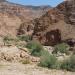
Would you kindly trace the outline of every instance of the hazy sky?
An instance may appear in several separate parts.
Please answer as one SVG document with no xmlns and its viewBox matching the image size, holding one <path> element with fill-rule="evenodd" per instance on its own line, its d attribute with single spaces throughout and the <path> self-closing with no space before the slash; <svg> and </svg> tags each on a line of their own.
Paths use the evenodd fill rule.
<svg viewBox="0 0 75 75">
<path fill-rule="evenodd" d="M 8 1 L 20 4 L 27 5 L 32 5 L 36 6 L 43 5 L 48 5 L 55 6 L 62 2 L 64 0 L 8 0 Z"/>
</svg>

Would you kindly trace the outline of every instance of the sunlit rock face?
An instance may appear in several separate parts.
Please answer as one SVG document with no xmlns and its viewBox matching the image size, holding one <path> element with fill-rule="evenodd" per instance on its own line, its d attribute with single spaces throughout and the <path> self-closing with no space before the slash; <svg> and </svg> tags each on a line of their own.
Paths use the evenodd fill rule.
<svg viewBox="0 0 75 75">
<path fill-rule="evenodd" d="M 74 27 L 75 23 L 75 1 L 73 0 L 67 0 L 69 1 L 65 1 L 60 4 L 56 7 L 52 9 L 51 9 L 45 14 L 41 17 L 37 19 L 35 19 L 35 21 L 34 25 L 35 23 L 34 27 L 35 25 L 34 30 L 33 39 L 38 40 L 40 42 L 42 43 L 40 44 L 52 46 L 57 44 L 61 42 L 67 40 L 65 39 L 70 39 L 71 37 L 74 41 L 75 37 L 75 25 Z"/>
<path fill-rule="evenodd" d="M 68 19 L 68 22 L 75 25 L 75 0 L 67 0 L 66 4 L 65 2 L 66 10 L 66 15 Z"/>
<path fill-rule="evenodd" d="M 18 34 L 23 34 L 21 33 L 26 34 L 30 34 L 32 29 L 31 26 L 32 26 L 31 22 L 32 23 L 31 21 L 36 18 L 38 18 L 44 14 L 47 12 L 45 11 L 47 11 L 52 7 L 48 6 L 29 6 L 31 5 L 27 6 L 21 5 L 10 2 L 6 0 L 0 0 L 0 36 L 4 36 L 9 35 L 16 36 Z"/>
</svg>

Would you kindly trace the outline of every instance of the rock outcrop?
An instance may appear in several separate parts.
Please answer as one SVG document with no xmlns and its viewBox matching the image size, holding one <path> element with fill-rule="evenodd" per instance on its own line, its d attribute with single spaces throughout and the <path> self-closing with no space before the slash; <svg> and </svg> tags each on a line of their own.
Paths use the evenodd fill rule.
<svg viewBox="0 0 75 75">
<path fill-rule="evenodd" d="M 69 2 L 71 3 L 71 6 L 68 5 L 68 1 L 66 1 L 60 4 L 55 8 L 49 10 L 46 14 L 41 17 L 37 19 L 35 19 L 35 24 L 33 36 L 33 39 L 35 39 L 39 40 L 42 44 L 47 45 L 54 45 L 63 41 L 64 40 L 72 38 L 74 39 L 75 37 L 75 28 L 74 23 L 75 21 L 74 18 L 75 20 L 74 15 L 74 11 L 75 7 L 74 9 L 72 8 L 70 7 L 72 7 L 72 3 L 75 5 L 75 3 L 73 2 Z M 69 17 L 69 15 L 73 10 L 73 12 Z"/>
<path fill-rule="evenodd" d="M 34 26 L 33 21 L 28 21 L 30 22 L 25 22 L 21 24 L 17 32 L 17 35 L 24 35 L 22 34 L 28 35 L 32 35 L 32 34 L 34 30 Z"/>
<path fill-rule="evenodd" d="M 56 28 L 52 29 L 54 25 L 57 26 L 55 25 L 59 23 L 57 22 L 64 20 L 64 16 L 58 9 L 54 8 L 54 9 L 49 10 L 46 14 L 41 17 L 42 18 L 35 19 L 35 23 L 33 24 L 35 24 L 33 36 L 33 39 L 35 39 L 39 40 L 42 44 L 49 45 L 54 45 L 56 41 L 57 43 L 60 39 L 61 42 L 61 34 L 59 29 L 57 28 L 58 29 L 54 29 Z M 58 17 L 59 17 L 59 18 L 58 19 Z M 53 39 L 53 40 L 52 41 L 52 39 Z"/>
<path fill-rule="evenodd" d="M 23 48 L 22 50 L 22 48 L 18 48 L 15 46 L 8 47 L 4 46 L 5 47 L 0 47 L 0 61 L 5 61 L 14 62 L 12 61 L 17 62 L 17 61 L 20 62 L 21 60 L 26 61 L 24 60 L 29 60 L 31 62 L 37 62 L 41 59 L 40 58 L 32 56 L 30 54 L 27 48 Z"/>
<path fill-rule="evenodd" d="M 63 2 L 56 7 L 65 15 L 65 21 L 70 24 L 74 25 L 75 23 L 75 0 L 67 0 Z"/>
<path fill-rule="evenodd" d="M 66 16 L 68 19 L 68 23 L 72 23 L 70 24 L 75 25 L 75 0 L 67 0 L 66 4 L 65 2 L 66 10 Z"/>
</svg>

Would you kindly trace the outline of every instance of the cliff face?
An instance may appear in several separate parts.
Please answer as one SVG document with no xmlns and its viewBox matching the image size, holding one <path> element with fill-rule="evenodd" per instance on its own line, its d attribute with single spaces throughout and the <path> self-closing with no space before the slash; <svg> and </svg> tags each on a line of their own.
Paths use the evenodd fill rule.
<svg viewBox="0 0 75 75">
<path fill-rule="evenodd" d="M 66 10 L 66 17 L 68 18 L 68 22 L 74 25 L 75 25 L 75 0 L 68 0 L 70 1 L 67 0 L 66 4 L 65 2 Z"/>
<path fill-rule="evenodd" d="M 39 40 L 42 44 L 47 45 L 54 45 L 61 42 L 62 40 L 71 39 L 69 38 L 75 39 L 75 26 L 74 25 L 75 21 L 74 18 L 75 20 L 74 13 L 75 8 L 73 7 L 72 9 L 72 2 L 69 3 L 70 4 L 71 3 L 71 5 L 69 6 L 67 1 L 66 1 L 60 4 L 55 8 L 49 10 L 46 14 L 41 17 L 37 19 L 35 19 L 35 24 L 33 36 L 33 39 L 35 39 Z"/>
<path fill-rule="evenodd" d="M 10 35 L 14 36 L 13 35 L 15 36 L 16 34 L 17 36 L 18 30 L 19 29 L 21 24 L 24 23 L 28 23 L 29 21 L 41 16 L 42 15 L 47 11 L 49 11 L 47 10 L 51 7 L 47 6 L 41 6 L 37 7 L 31 6 L 25 6 L 12 3 L 9 2 L 5 0 L 0 0 L 0 36 Z"/>
<path fill-rule="evenodd" d="M 21 23 L 21 21 L 17 16 L 6 13 L 0 13 L 0 36 L 4 36 L 9 35 L 15 36 L 18 28 L 19 28 L 19 27 Z"/>
<path fill-rule="evenodd" d="M 66 0 L 66 1 L 58 5 L 57 7 L 65 16 L 65 21 L 70 24 L 74 25 L 75 23 L 75 0 Z"/>
<path fill-rule="evenodd" d="M 42 44 L 49 45 L 54 45 L 55 43 L 56 42 L 60 42 L 61 40 L 61 36 L 60 31 L 57 27 L 58 27 L 60 21 L 64 20 L 64 15 L 56 8 L 49 10 L 46 14 L 41 17 L 42 18 L 35 19 L 35 23 L 33 24 L 35 24 L 33 36 L 33 39 L 39 40 Z M 56 40 L 56 38 L 57 38 L 57 39 Z M 60 41 L 59 41 L 59 40 L 60 40 Z"/>
</svg>

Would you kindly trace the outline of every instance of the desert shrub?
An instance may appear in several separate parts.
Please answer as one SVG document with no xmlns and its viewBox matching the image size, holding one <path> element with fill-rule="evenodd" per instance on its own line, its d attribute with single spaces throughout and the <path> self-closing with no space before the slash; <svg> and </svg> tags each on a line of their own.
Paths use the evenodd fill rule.
<svg viewBox="0 0 75 75">
<path fill-rule="evenodd" d="M 39 66 L 49 68 L 56 68 L 55 63 L 56 65 L 57 59 L 54 55 L 50 55 L 48 51 L 44 51 L 42 56 L 41 57 L 40 61 Z"/>
<path fill-rule="evenodd" d="M 27 35 L 20 35 L 18 36 L 19 40 L 28 42 L 29 41 L 31 40 L 31 36 Z"/>
<path fill-rule="evenodd" d="M 10 41 L 11 40 L 12 41 L 14 39 L 8 36 L 6 36 L 2 39 L 5 41 Z"/>
<path fill-rule="evenodd" d="M 72 55 L 68 60 L 64 60 L 61 65 L 61 69 L 64 69 L 70 71 L 74 71 L 75 73 L 75 55 Z"/>
<path fill-rule="evenodd" d="M 31 55 L 36 56 L 41 56 L 42 55 L 42 51 L 44 51 L 43 47 L 39 42 L 35 41 L 32 41 L 28 43 L 26 47 L 30 49 L 29 50 L 31 54 Z"/>
<path fill-rule="evenodd" d="M 25 48 L 26 47 L 26 43 L 24 42 L 17 42 L 15 45 L 19 48 Z"/>
<path fill-rule="evenodd" d="M 30 64 L 31 63 L 29 59 L 24 59 L 20 61 L 22 64 Z"/>
<path fill-rule="evenodd" d="M 62 53 L 66 53 L 67 55 L 69 48 L 68 50 L 69 47 L 70 46 L 65 43 L 60 43 L 62 44 L 55 45 L 55 47 L 53 48 L 55 48 L 53 52 L 51 52 L 57 54 L 58 52 Z"/>
<path fill-rule="evenodd" d="M 5 36 L 3 39 L 5 45 L 8 45 L 13 44 L 19 41 L 19 40 L 20 39 L 9 36 Z"/>
</svg>

